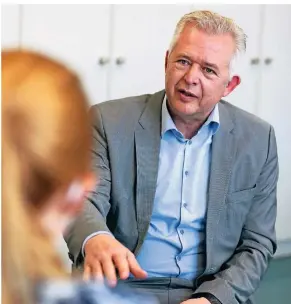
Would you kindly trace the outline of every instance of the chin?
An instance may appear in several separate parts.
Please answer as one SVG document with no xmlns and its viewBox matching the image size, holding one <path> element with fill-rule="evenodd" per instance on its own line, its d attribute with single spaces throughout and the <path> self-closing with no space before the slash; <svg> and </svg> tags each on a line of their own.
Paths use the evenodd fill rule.
<svg viewBox="0 0 291 304">
<path fill-rule="evenodd" d="M 183 104 L 185 103 L 180 103 L 179 106 L 175 107 L 175 112 L 178 114 L 185 116 L 192 116 L 199 112 L 199 107 L 198 107 L 194 105 L 185 104 L 187 105 Z"/>
</svg>

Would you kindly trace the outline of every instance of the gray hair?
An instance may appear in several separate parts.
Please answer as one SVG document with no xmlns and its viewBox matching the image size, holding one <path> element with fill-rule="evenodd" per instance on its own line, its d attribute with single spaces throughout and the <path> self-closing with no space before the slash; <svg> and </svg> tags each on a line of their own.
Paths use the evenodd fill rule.
<svg viewBox="0 0 291 304">
<path fill-rule="evenodd" d="M 241 53 L 245 53 L 246 49 L 246 42 L 247 36 L 244 32 L 232 19 L 222 16 L 217 13 L 205 10 L 191 12 L 185 15 L 181 18 L 176 27 L 175 32 L 170 45 L 169 50 L 169 54 L 172 51 L 181 33 L 186 25 L 190 23 L 196 28 L 205 32 L 210 35 L 214 35 L 229 34 L 233 37 L 235 43 L 236 49 L 232 62 L 231 67 L 235 58 Z"/>
</svg>

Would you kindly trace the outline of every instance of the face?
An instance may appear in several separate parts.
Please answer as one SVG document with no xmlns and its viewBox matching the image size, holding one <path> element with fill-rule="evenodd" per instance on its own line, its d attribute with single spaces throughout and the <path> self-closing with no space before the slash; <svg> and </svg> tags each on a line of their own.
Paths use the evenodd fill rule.
<svg viewBox="0 0 291 304">
<path fill-rule="evenodd" d="M 235 76 L 229 79 L 229 66 L 235 50 L 235 45 L 232 37 L 228 34 L 214 36 L 193 28 L 193 25 L 187 24 L 181 33 L 171 53 L 166 53 L 165 72 L 165 82 L 168 105 L 173 115 L 185 121 L 198 120 L 204 120 L 210 113 L 215 105 L 223 97 L 228 95 L 240 82 L 239 76 Z"/>
</svg>

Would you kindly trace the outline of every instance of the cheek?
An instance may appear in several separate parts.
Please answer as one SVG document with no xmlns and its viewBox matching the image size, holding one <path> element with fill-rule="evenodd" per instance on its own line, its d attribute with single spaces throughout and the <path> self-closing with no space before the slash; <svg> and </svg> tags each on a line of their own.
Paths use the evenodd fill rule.
<svg viewBox="0 0 291 304">
<path fill-rule="evenodd" d="M 60 214 L 53 216 L 52 216 L 45 221 L 44 224 L 44 228 L 49 234 L 52 238 L 54 238 L 63 233 L 71 222 L 71 218 L 63 215 L 58 215 Z"/>
<path fill-rule="evenodd" d="M 178 70 L 174 67 L 170 67 L 166 72 L 166 85 L 167 85 L 169 89 L 174 90 L 174 86 L 182 79 L 184 74 L 183 71 Z"/>
<path fill-rule="evenodd" d="M 74 215 L 73 217 L 66 215 L 62 215 L 64 216 L 59 217 L 58 221 L 54 223 L 54 227 L 51 229 L 54 229 L 53 232 L 56 237 L 58 234 L 62 234 L 65 233 L 70 226 L 71 224 L 75 222 L 76 218 Z"/>
<path fill-rule="evenodd" d="M 203 95 L 203 98 L 212 99 L 216 101 L 220 100 L 223 95 L 225 91 L 225 87 L 224 83 L 220 81 L 218 82 L 207 79 L 203 79 L 201 82 L 201 86 Z"/>
</svg>

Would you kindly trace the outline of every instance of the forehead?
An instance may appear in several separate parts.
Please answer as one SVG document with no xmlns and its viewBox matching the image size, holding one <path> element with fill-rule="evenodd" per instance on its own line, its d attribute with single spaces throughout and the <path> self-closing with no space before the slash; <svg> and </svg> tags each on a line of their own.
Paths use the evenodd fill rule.
<svg viewBox="0 0 291 304">
<path fill-rule="evenodd" d="M 214 63 L 218 65 L 228 65 L 233 57 L 235 50 L 235 43 L 233 37 L 229 34 L 211 35 L 201 30 L 195 28 L 192 24 L 188 24 L 182 31 L 177 41 L 173 51 L 176 55 L 182 54 L 186 54 L 190 57 L 198 58 L 205 61 Z"/>
</svg>

